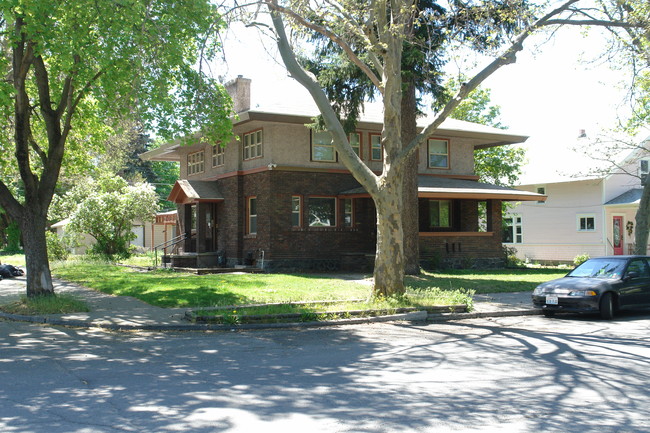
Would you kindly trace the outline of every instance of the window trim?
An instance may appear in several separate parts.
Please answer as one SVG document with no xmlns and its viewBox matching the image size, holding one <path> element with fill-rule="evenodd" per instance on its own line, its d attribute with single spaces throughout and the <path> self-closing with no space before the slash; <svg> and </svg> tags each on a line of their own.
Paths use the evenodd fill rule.
<svg viewBox="0 0 650 433">
<path fill-rule="evenodd" d="M 242 134 L 242 160 L 247 161 L 262 158 L 264 153 L 263 148 L 264 138 L 263 129 L 259 128 Z M 250 140 L 248 146 L 246 143 L 246 138 L 255 136 L 256 138 L 258 133 L 260 134 L 260 138 L 259 142 L 252 143 Z M 256 153 L 254 156 L 250 150 L 255 149 Z M 249 150 L 248 157 L 246 156 L 247 150 Z"/>
<path fill-rule="evenodd" d="M 187 158 L 187 175 L 190 176 L 202 173 L 205 171 L 205 150 L 203 149 L 196 152 L 188 153 Z M 195 160 L 193 159 L 198 158 Z"/>
<path fill-rule="evenodd" d="M 427 168 L 432 169 L 445 170 L 449 170 L 451 166 L 451 143 L 449 139 L 440 138 L 436 137 L 429 137 L 426 142 L 427 150 Z M 439 153 L 432 153 L 430 149 L 430 145 L 432 141 L 445 142 L 447 151 L 445 154 Z M 431 166 L 431 155 L 442 155 L 446 156 L 446 166 Z"/>
<path fill-rule="evenodd" d="M 291 195 L 291 226 L 294 228 L 302 228 L 304 223 L 303 218 L 303 204 L 304 200 L 302 195 Z M 294 224 L 294 215 L 296 212 L 293 207 L 294 199 L 298 199 L 299 204 L 299 208 L 297 212 L 298 214 L 298 225 Z"/>
<path fill-rule="evenodd" d="M 507 214 L 503 219 L 504 225 L 508 226 L 506 222 L 509 219 L 513 220 L 509 226 L 512 227 L 512 242 L 502 242 L 508 244 L 524 244 L 523 237 L 523 218 L 522 214 L 518 213 L 519 214 Z M 520 227 L 520 233 L 517 233 L 516 227 Z M 517 222 L 517 218 L 519 218 L 519 222 Z M 519 240 L 517 239 L 519 235 Z"/>
<path fill-rule="evenodd" d="M 246 196 L 246 234 L 254 236 L 258 234 L 258 229 L 257 220 L 258 222 L 257 196 Z M 251 201 L 255 199 L 255 214 L 251 214 Z M 252 227 L 251 221 L 254 216 L 255 220 L 255 232 L 251 231 L 251 225 Z"/>
<path fill-rule="evenodd" d="M 576 231 L 580 233 L 591 233 L 596 232 L 596 213 L 581 213 L 576 215 Z M 586 220 L 590 218 L 593 219 L 593 228 L 591 229 L 586 228 L 581 230 L 581 220 L 584 219 Z M 587 221 L 585 221 L 585 227 L 587 227 Z"/>
<path fill-rule="evenodd" d="M 223 166 L 225 163 L 225 147 L 220 145 L 218 142 L 217 144 L 213 145 L 212 148 L 212 166 L 213 168 Z"/>
<path fill-rule="evenodd" d="M 382 137 L 381 133 L 370 133 L 368 134 L 369 138 L 369 144 L 368 142 L 369 150 L 369 160 L 372 161 L 383 161 L 383 146 L 381 141 L 382 141 L 381 137 Z M 375 159 L 373 153 L 373 137 L 376 137 L 375 136 L 379 137 L 380 153 L 380 157 L 379 159 Z"/>
<path fill-rule="evenodd" d="M 308 218 L 306 222 L 306 226 L 310 228 L 314 228 L 318 229 L 325 228 L 337 228 L 339 223 L 338 219 L 339 219 L 338 213 L 339 211 L 339 204 L 336 196 L 322 195 L 311 195 L 307 197 L 306 203 L 307 207 Z M 310 207 L 309 202 L 312 199 L 329 199 L 333 201 L 334 205 L 334 210 L 333 214 L 334 218 L 334 224 L 325 226 L 313 226 L 310 221 L 309 212 Z"/>
</svg>

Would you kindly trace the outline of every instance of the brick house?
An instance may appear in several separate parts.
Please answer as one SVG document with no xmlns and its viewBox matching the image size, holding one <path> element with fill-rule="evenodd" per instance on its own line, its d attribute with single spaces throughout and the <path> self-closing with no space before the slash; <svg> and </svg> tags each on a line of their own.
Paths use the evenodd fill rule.
<svg viewBox="0 0 650 433">
<path fill-rule="evenodd" d="M 143 154 L 142 159 L 179 161 L 181 179 L 174 186 L 168 200 L 177 203 L 181 232 L 187 236 L 182 245 L 182 253 L 172 257 L 172 265 L 198 267 L 249 265 L 254 264 L 267 270 L 312 269 L 366 269 L 372 265 L 376 240 L 376 222 L 374 203 L 337 157 L 327 132 L 315 132 L 306 126 L 317 112 L 313 109 L 282 108 L 270 110 L 250 109 L 250 80 L 240 77 L 226 85 L 233 98 L 238 117 L 232 124 L 239 139 L 223 147 L 209 143 L 199 143 L 189 146 L 173 142 Z M 452 266 L 493 266 L 502 264 L 502 234 L 501 201 L 543 200 L 539 194 L 479 183 L 474 172 L 474 149 L 523 142 L 527 137 L 480 125 L 449 119 L 438 130 L 418 151 L 420 161 L 418 165 L 421 262 L 425 268 L 437 263 Z M 373 113 L 368 109 L 349 138 L 358 155 L 370 168 L 378 172 L 382 170 L 381 113 Z"/>
</svg>

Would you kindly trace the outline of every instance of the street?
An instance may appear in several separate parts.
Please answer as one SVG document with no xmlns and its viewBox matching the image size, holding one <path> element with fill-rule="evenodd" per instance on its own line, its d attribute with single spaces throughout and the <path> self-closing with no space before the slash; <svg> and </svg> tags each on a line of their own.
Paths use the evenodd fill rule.
<svg viewBox="0 0 650 433">
<path fill-rule="evenodd" d="M 333 328 L 202 333 L 111 333 L 98 330 L 58 328 L 0 321 L 0 432 L 102 432 L 558 432 L 646 432 L 650 430 L 650 313 L 633 313 L 608 323 L 591 316 L 568 316 L 549 319 L 539 316 L 481 319 L 427 325 L 381 324 Z"/>
</svg>

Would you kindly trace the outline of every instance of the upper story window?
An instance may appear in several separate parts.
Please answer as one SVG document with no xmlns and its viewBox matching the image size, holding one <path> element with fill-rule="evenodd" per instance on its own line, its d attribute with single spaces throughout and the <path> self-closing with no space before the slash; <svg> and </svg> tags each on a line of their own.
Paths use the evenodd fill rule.
<svg viewBox="0 0 650 433">
<path fill-rule="evenodd" d="M 428 168 L 449 168 L 449 141 L 440 139 L 428 139 L 427 143 L 428 153 Z"/>
<path fill-rule="evenodd" d="M 204 151 L 203 150 L 188 154 L 187 165 L 187 169 L 188 175 L 192 175 L 204 172 Z"/>
<path fill-rule="evenodd" d="M 246 160 L 257 158 L 262 156 L 263 146 L 263 135 L 262 130 L 258 130 L 243 135 L 243 159 Z"/>
<path fill-rule="evenodd" d="M 639 176 L 641 179 L 642 183 L 645 183 L 647 177 L 649 172 L 650 172 L 650 164 L 648 159 L 642 159 L 640 160 L 639 161 Z"/>
<path fill-rule="evenodd" d="M 361 153 L 361 134 L 359 133 L 353 132 L 348 135 L 350 145 L 359 158 L 361 158 L 362 154 Z"/>
<path fill-rule="evenodd" d="M 373 161 L 382 161 L 383 157 L 381 138 L 381 134 L 370 134 L 370 159 Z"/>
<path fill-rule="evenodd" d="M 312 161 L 332 162 L 336 162 L 336 154 L 333 143 L 331 133 L 328 131 L 312 131 Z"/>
<path fill-rule="evenodd" d="M 536 189 L 537 194 L 546 195 L 546 187 L 544 186 L 538 186 Z M 542 204 L 546 202 L 543 200 L 540 200 L 536 202 Z"/>
<path fill-rule="evenodd" d="M 221 144 L 217 144 L 212 147 L 212 167 L 216 167 L 224 165 L 224 160 L 225 148 L 220 145 Z"/>
</svg>

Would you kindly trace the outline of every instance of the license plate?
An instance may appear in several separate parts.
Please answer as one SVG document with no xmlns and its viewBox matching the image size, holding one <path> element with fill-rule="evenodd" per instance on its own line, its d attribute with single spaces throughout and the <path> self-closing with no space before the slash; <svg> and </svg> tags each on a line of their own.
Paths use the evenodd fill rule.
<svg viewBox="0 0 650 433">
<path fill-rule="evenodd" d="M 556 296 L 546 296 L 546 304 L 549 305 L 558 305 L 558 297 Z"/>
</svg>

